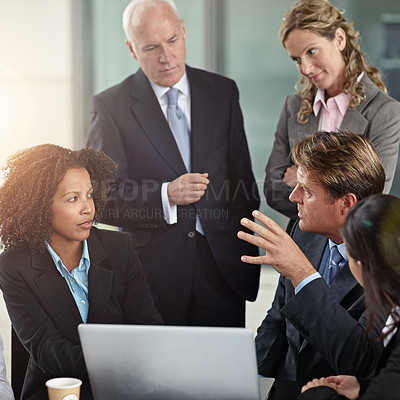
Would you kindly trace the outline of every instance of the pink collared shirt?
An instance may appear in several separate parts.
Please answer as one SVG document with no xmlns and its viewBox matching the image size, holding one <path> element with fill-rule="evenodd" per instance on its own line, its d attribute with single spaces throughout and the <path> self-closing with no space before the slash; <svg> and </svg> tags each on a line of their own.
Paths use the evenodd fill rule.
<svg viewBox="0 0 400 400">
<path fill-rule="evenodd" d="M 335 131 L 339 129 L 349 105 L 350 104 L 351 96 L 350 94 L 341 93 L 334 97 L 332 97 L 325 101 L 325 90 L 318 89 L 314 102 L 313 109 L 314 114 L 316 118 L 321 111 L 321 117 L 320 115 L 318 130 L 327 131 Z"/>
<path fill-rule="evenodd" d="M 318 130 L 327 131 L 335 131 L 339 129 L 349 106 L 351 98 L 350 94 L 341 93 L 334 97 L 332 97 L 325 101 L 325 90 L 321 89 L 318 89 L 314 100 L 313 109 L 314 114 L 317 118 L 321 111 L 321 115 L 319 122 Z M 358 83 L 362 79 L 364 72 L 362 72 L 357 79 Z"/>
</svg>

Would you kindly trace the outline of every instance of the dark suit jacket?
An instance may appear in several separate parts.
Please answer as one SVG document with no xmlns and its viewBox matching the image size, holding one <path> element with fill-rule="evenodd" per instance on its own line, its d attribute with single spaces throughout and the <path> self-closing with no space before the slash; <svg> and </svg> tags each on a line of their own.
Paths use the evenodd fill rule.
<svg viewBox="0 0 400 400">
<path fill-rule="evenodd" d="M 385 349 L 379 362 L 376 375 L 372 380 L 367 387 L 361 387 L 360 400 L 398 400 L 400 397 L 400 333 L 398 331 Z M 348 397 L 341 396 L 333 389 L 326 387 L 319 387 L 308 390 L 297 398 L 300 400 L 344 400 Z"/>
<path fill-rule="evenodd" d="M 82 320 L 74 299 L 65 280 L 56 268 L 52 259 L 48 252 L 32 255 L 27 251 L 8 250 L 0 255 L 0 285 L 12 324 L 20 340 L 30 354 L 30 358 L 23 388 L 21 399 L 47 399 L 45 381 L 53 377 L 66 376 L 80 377 L 84 383 L 82 388 L 84 392 L 90 391 L 86 369 L 77 329 Z M 87 242 L 91 264 L 89 271 L 89 310 L 87 323 L 142 324 L 158 324 L 163 322 L 154 305 L 141 264 L 134 249 L 130 235 L 120 232 L 103 231 L 93 228 Z"/>
<path fill-rule="evenodd" d="M 157 307 L 163 316 L 169 316 L 173 319 L 188 302 L 193 274 L 195 216 L 199 215 L 204 232 L 213 255 L 223 277 L 233 290 L 244 299 L 255 300 L 259 282 L 259 268 L 246 265 L 239 260 L 242 254 L 258 255 L 258 248 L 236 238 L 237 231 L 242 229 L 239 222 L 242 217 L 251 217 L 251 211 L 259 207 L 259 197 L 252 170 L 239 101 L 238 89 L 234 81 L 215 74 L 187 67 L 191 98 L 191 172 L 208 172 L 210 183 L 205 195 L 195 204 L 178 207 L 178 224 L 166 225 L 161 202 L 161 184 L 173 180 L 187 172 L 167 121 L 147 78 L 140 69 L 119 84 L 91 98 L 91 120 L 87 145 L 105 152 L 119 164 L 119 186 L 115 187 L 103 217 L 104 222 L 124 228 L 132 233 L 136 248 L 142 261 Z"/>
<path fill-rule="evenodd" d="M 357 282 L 346 265 L 338 274 L 330 288 L 321 277 L 308 284 L 295 296 L 293 284 L 284 277 L 280 277 L 273 303 L 256 336 L 256 347 L 259 373 L 265 376 L 274 377 L 281 380 L 293 380 L 307 381 L 324 376 L 342 374 L 348 374 L 360 376 L 368 376 L 374 372 L 382 349 L 382 344 L 368 342 L 364 333 L 366 321 L 363 290 Z M 314 268 L 318 270 L 327 241 L 326 237 L 301 231 L 297 221 L 291 236 L 310 261 Z"/>
<path fill-rule="evenodd" d="M 365 99 L 356 109 L 348 109 L 341 124 L 340 129 L 347 129 L 366 136 L 370 139 L 376 148 L 381 158 L 386 175 L 386 180 L 384 193 L 389 193 L 396 168 L 399 148 L 400 134 L 400 102 L 386 95 L 375 86 L 365 73 L 361 81 L 365 91 Z M 308 122 L 304 124 L 298 123 L 297 116 L 302 100 L 299 94 L 287 97 L 283 106 L 275 135 L 275 140 L 266 169 L 266 175 L 264 185 L 264 192 L 268 203 L 271 207 L 293 219 L 297 219 L 297 212 L 296 205 L 288 200 L 291 190 L 282 180 L 286 169 L 292 165 L 290 154 L 291 150 L 300 139 L 314 133 L 318 130 L 319 118 L 312 114 L 308 116 Z"/>
</svg>

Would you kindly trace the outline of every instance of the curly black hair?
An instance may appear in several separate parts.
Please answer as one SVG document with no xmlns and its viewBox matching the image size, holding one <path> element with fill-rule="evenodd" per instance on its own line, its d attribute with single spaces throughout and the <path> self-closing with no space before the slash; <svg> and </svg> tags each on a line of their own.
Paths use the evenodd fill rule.
<svg viewBox="0 0 400 400">
<path fill-rule="evenodd" d="M 49 241 L 52 233 L 51 212 L 52 200 L 58 185 L 62 180 L 68 170 L 78 168 L 85 168 L 90 176 L 94 191 L 95 221 L 100 214 L 106 203 L 110 185 L 116 178 L 117 165 L 112 159 L 102 152 L 92 149 L 86 148 L 74 151 L 54 144 L 43 144 L 20 151 L 10 157 L 4 170 L 5 180 L 0 189 L 0 240 L 4 249 L 26 248 L 35 253 L 45 251 L 45 241 Z"/>
</svg>

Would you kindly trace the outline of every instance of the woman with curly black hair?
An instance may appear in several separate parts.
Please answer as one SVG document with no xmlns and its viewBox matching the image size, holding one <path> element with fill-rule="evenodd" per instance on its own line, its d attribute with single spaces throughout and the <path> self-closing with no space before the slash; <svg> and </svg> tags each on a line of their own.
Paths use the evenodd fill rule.
<svg viewBox="0 0 400 400">
<path fill-rule="evenodd" d="M 74 151 L 51 144 L 44 144 L 27 149 L 17 153 L 9 159 L 5 172 L 5 180 L 0 190 L 0 238 L 5 251 L 0 256 L 0 285 L 13 326 L 20 340 L 30 354 L 21 399 L 47 399 L 45 381 L 53 377 L 72 376 L 83 380 L 81 399 L 92 399 L 90 387 L 77 329 L 79 323 L 152 324 L 161 324 L 162 320 L 154 305 L 141 264 L 135 252 L 130 234 L 120 232 L 101 230 L 92 226 L 105 204 L 109 186 L 114 178 L 116 164 L 105 154 L 92 149 Z"/>
</svg>

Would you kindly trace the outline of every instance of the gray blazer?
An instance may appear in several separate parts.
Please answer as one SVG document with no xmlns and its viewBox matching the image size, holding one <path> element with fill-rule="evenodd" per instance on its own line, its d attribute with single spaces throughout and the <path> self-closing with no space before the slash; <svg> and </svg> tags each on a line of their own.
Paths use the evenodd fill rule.
<svg viewBox="0 0 400 400">
<path fill-rule="evenodd" d="M 340 128 L 347 129 L 366 136 L 371 140 L 380 155 L 386 175 L 384 193 L 389 193 L 395 173 L 398 155 L 400 135 L 400 102 L 386 95 L 375 86 L 366 73 L 361 81 L 364 88 L 366 99 L 356 108 L 347 110 Z M 292 189 L 287 186 L 282 180 L 286 169 L 292 165 L 290 154 L 291 150 L 298 141 L 305 136 L 313 134 L 318 130 L 319 118 L 311 114 L 307 123 L 303 124 L 298 123 L 297 116 L 302 100 L 299 94 L 288 96 L 285 100 L 278 124 L 272 151 L 266 169 L 266 175 L 264 183 L 264 192 L 268 204 L 273 208 L 292 219 L 298 218 L 296 205 L 290 202 L 288 198 Z"/>
</svg>

